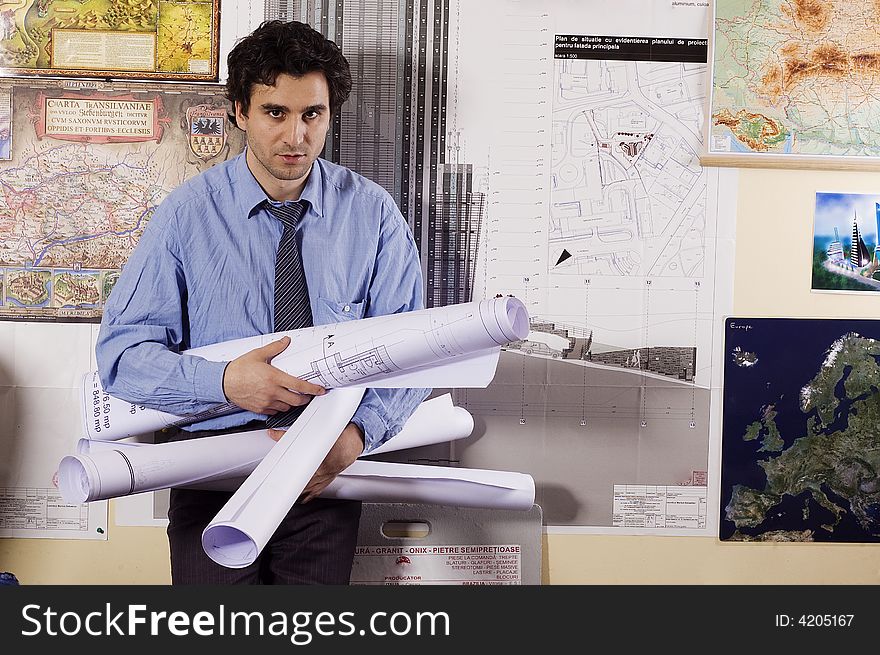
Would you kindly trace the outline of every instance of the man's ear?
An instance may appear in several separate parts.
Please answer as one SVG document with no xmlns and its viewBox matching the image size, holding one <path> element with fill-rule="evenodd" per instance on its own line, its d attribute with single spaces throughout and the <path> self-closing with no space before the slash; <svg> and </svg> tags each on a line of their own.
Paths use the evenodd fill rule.
<svg viewBox="0 0 880 655">
<path fill-rule="evenodd" d="M 246 131 L 247 122 L 248 118 L 246 114 L 242 112 L 241 102 L 236 100 L 234 104 L 236 123 L 239 128 Z"/>
</svg>

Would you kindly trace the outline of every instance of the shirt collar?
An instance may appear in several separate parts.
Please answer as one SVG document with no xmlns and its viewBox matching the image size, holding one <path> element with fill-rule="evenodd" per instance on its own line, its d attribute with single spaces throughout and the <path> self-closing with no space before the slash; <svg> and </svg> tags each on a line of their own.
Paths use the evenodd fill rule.
<svg viewBox="0 0 880 655">
<path fill-rule="evenodd" d="M 313 212 L 322 218 L 323 214 L 323 188 L 324 172 L 321 158 L 317 158 L 313 164 L 305 185 L 300 195 L 300 199 L 308 202 Z"/>
<path fill-rule="evenodd" d="M 244 215 L 250 218 L 254 212 L 256 208 L 266 201 L 268 197 L 260 186 L 247 166 L 246 157 L 247 149 L 245 149 L 238 157 L 235 163 L 236 176 L 238 180 L 237 190 L 240 207 Z"/>
<path fill-rule="evenodd" d="M 252 216 L 255 210 L 269 199 L 266 194 L 253 175 L 247 165 L 246 156 L 247 149 L 245 149 L 238 158 L 235 164 L 237 177 L 239 181 L 239 201 L 241 209 L 248 218 Z M 307 201 L 313 212 L 319 216 L 323 216 L 323 185 L 324 173 L 321 159 L 316 159 L 309 174 L 305 185 L 300 196 L 300 200 Z"/>
</svg>

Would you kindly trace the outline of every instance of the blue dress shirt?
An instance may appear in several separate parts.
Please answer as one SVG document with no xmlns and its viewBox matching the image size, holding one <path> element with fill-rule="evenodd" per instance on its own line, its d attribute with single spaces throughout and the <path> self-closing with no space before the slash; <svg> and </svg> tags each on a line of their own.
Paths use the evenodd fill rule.
<svg viewBox="0 0 880 655">
<path fill-rule="evenodd" d="M 273 332 L 275 257 L 284 226 L 264 207 L 268 198 L 251 173 L 243 153 L 188 180 L 170 194 L 155 211 L 106 304 L 95 351 L 101 383 L 109 394 L 127 401 L 179 415 L 195 414 L 227 401 L 221 386 L 226 362 L 213 362 L 178 352 L 218 342 Z M 318 159 L 313 166 L 299 200 L 307 201 L 297 232 L 315 325 L 422 309 L 422 281 L 418 256 L 410 230 L 390 195 L 381 187 L 346 168 Z M 424 389 L 369 389 L 352 420 L 364 431 L 366 453 L 397 433 L 414 409 L 430 392 Z M 266 417 L 243 411 L 189 425 L 188 430 L 224 429 Z"/>
</svg>

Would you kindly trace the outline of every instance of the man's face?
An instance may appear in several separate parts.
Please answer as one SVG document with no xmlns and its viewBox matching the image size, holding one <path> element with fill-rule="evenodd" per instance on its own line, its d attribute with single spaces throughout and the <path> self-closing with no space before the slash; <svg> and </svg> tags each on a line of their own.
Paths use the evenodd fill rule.
<svg viewBox="0 0 880 655">
<path fill-rule="evenodd" d="M 273 86 L 258 84 L 253 87 L 248 115 L 242 113 L 240 103 L 235 105 L 236 123 L 246 134 L 248 147 L 247 163 L 255 178 L 272 199 L 281 201 L 298 199 L 313 163 L 323 150 L 330 120 L 329 91 L 325 76 L 320 72 L 312 72 L 299 77 L 283 74 L 278 76 Z"/>
</svg>

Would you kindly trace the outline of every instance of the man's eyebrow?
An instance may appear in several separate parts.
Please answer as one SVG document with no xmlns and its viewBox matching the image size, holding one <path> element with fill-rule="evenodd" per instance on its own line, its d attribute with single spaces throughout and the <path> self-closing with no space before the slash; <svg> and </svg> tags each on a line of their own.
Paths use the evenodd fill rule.
<svg viewBox="0 0 880 655">
<path fill-rule="evenodd" d="M 264 103 L 260 105 L 261 109 L 265 111 L 279 111 L 286 112 L 289 110 L 286 106 L 273 103 Z"/>
<path fill-rule="evenodd" d="M 287 106 L 274 103 L 264 103 L 259 106 L 262 110 L 267 112 L 276 111 L 287 113 L 290 111 Z M 305 107 L 302 111 L 302 113 L 308 113 L 312 112 L 321 113 L 327 110 L 327 106 L 322 103 L 318 103 Z"/>
</svg>

